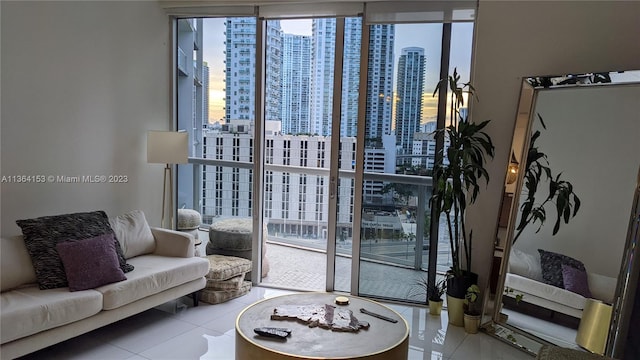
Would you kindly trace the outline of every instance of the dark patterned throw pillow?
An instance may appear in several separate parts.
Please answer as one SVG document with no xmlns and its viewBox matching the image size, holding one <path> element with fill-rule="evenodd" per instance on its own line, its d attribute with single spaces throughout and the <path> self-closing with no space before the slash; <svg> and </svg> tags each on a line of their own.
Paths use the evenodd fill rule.
<svg viewBox="0 0 640 360">
<path fill-rule="evenodd" d="M 17 220 L 17 225 L 21 227 L 24 237 L 25 245 L 31 257 L 40 289 L 49 289 L 63 287 L 68 285 L 63 265 L 56 248 L 57 244 L 64 241 L 76 241 L 114 232 L 110 226 L 107 215 L 104 211 L 89 212 L 40 217 L 35 219 Z M 122 250 L 118 241 L 114 239 L 116 252 L 121 269 L 125 272 L 133 271 L 133 266 L 126 263 Z"/>
<path fill-rule="evenodd" d="M 565 265 L 582 271 L 586 271 L 584 264 L 580 261 L 565 255 L 539 249 L 538 250 L 540 257 L 543 279 L 546 284 L 555 286 L 564 289 L 562 265 Z"/>
</svg>

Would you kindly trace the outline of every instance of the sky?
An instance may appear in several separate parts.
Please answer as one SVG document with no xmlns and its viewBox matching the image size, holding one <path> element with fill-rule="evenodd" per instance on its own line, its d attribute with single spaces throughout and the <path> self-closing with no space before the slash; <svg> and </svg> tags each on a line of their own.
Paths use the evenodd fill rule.
<svg viewBox="0 0 640 360">
<path fill-rule="evenodd" d="M 397 64 L 402 48 L 413 46 L 425 48 L 426 64 L 425 82 L 423 100 L 424 121 L 432 120 L 436 107 L 432 94 L 439 79 L 439 71 L 442 24 L 397 24 L 395 28 L 395 34 L 394 55 L 395 59 L 394 76 L 397 69 Z M 208 63 L 210 71 L 209 120 L 212 123 L 224 118 L 224 65 L 224 42 L 225 18 L 220 18 L 204 19 L 203 59 Z M 468 77 L 471 58 L 473 23 L 454 23 L 452 29 L 452 44 L 457 44 L 451 48 L 450 70 L 457 66 L 459 73 L 463 74 L 462 82 L 468 81 Z M 284 32 L 302 35 L 311 35 L 311 19 L 302 20 L 281 20 L 281 26 Z"/>
</svg>

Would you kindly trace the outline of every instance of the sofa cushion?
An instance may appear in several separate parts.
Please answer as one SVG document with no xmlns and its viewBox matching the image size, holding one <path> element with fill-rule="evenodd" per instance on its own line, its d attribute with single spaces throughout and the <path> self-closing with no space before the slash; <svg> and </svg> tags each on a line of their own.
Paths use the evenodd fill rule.
<svg viewBox="0 0 640 360">
<path fill-rule="evenodd" d="M 201 291 L 200 298 L 201 301 L 211 304 L 218 304 L 244 295 L 248 293 L 251 289 L 252 283 L 249 281 L 243 281 L 239 288 L 235 289 L 225 290 L 218 290 L 206 288 Z"/>
<path fill-rule="evenodd" d="M 562 265 L 564 264 L 583 271 L 586 271 L 583 263 L 575 259 L 568 256 L 540 249 L 538 249 L 540 256 L 543 280 L 547 284 L 562 288 L 564 289 L 562 270 Z"/>
<path fill-rule="evenodd" d="M 96 314 L 102 310 L 102 296 L 99 292 L 92 290 L 69 292 L 67 288 L 60 288 L 45 290 L 41 290 L 35 285 L 4 292 L 0 296 L 0 318 L 2 341 L 4 343 L 49 329 L 77 321 Z"/>
<path fill-rule="evenodd" d="M 592 295 L 589 289 L 588 283 L 588 279 L 586 271 L 580 270 L 564 264 L 562 264 L 562 269 L 564 288 L 570 291 L 581 295 L 587 298 L 591 298 Z"/>
<path fill-rule="evenodd" d="M 5 291 L 23 285 L 36 283 L 37 281 L 31 259 L 27 250 L 22 236 L 14 236 L 1 239 L 0 264 L 1 268 L 0 275 L 0 290 Z"/>
<path fill-rule="evenodd" d="M 41 217 L 33 219 L 15 221 L 22 230 L 26 247 L 31 257 L 37 280 L 41 289 L 49 289 L 67 286 L 67 281 L 62 262 L 56 250 L 56 244 L 63 241 L 75 241 L 113 232 L 109 224 L 107 216 L 103 211 L 90 212 Z M 132 271 L 132 266 L 127 264 L 119 244 L 115 242 L 116 249 L 121 267 L 124 272 Z"/>
<path fill-rule="evenodd" d="M 591 292 L 594 299 L 597 299 L 609 304 L 611 304 L 614 302 L 615 294 L 617 283 L 617 278 L 607 276 L 590 272 L 587 274 L 588 278 L 589 288 Z"/>
<path fill-rule="evenodd" d="M 245 274 L 239 275 L 226 280 L 214 280 L 207 278 L 206 285 L 205 289 L 212 290 L 236 290 L 241 288 L 244 282 Z"/>
<path fill-rule="evenodd" d="M 135 270 L 127 274 L 127 280 L 102 286 L 95 289 L 103 294 L 103 308 L 108 311 L 149 296 L 204 276 L 209 271 L 209 262 L 205 259 L 196 257 L 186 258 L 151 255 L 143 255 L 129 260 L 135 266 Z"/>
<path fill-rule="evenodd" d="M 77 241 L 71 241 L 58 243 L 56 247 L 63 263 L 70 291 L 77 291 L 89 289 L 115 282 L 126 280 L 124 273 L 120 267 L 115 248 L 115 239 L 113 234 L 111 233 L 91 238 Z"/>
<path fill-rule="evenodd" d="M 214 254 L 206 257 L 209 262 L 209 271 L 206 277 L 208 279 L 220 281 L 227 280 L 240 275 L 243 275 L 252 270 L 252 264 L 250 260 L 233 256 L 216 255 Z"/>
<path fill-rule="evenodd" d="M 124 257 L 127 259 L 140 255 L 152 253 L 155 249 L 155 240 L 143 212 L 139 210 L 135 210 L 108 220 L 115 233 L 115 235 L 124 251 Z"/>
</svg>

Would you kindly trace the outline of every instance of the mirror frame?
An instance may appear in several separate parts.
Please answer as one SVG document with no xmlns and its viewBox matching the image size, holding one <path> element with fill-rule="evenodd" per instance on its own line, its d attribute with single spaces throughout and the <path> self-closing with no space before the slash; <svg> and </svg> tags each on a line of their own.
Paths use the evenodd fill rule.
<svg viewBox="0 0 640 360">
<path fill-rule="evenodd" d="M 638 183 L 635 190 L 633 203 L 627 236 L 618 277 L 607 341 L 604 355 L 616 358 L 622 355 L 629 330 L 629 322 L 640 278 L 640 261 L 634 261 L 640 254 L 640 167 L 638 173 Z M 486 295 L 483 308 L 484 319 L 490 319 L 482 324 L 483 331 L 534 356 L 539 352 L 531 346 L 531 342 L 536 342 L 540 347 L 553 344 L 532 334 L 501 321 L 501 307 L 496 305 L 502 303 L 506 275 L 515 227 L 519 211 L 519 203 L 523 185 L 524 171 L 518 171 L 510 207 L 504 239 L 496 243 L 494 253 L 501 251 L 502 255 L 499 267 L 492 269 L 492 273 L 498 271 L 494 298 Z M 640 84 L 640 79 L 629 81 L 612 81 L 601 84 L 597 84 L 587 81 L 597 76 L 613 74 L 609 72 L 575 75 L 532 77 L 523 77 L 520 93 L 510 152 L 520 164 L 526 164 L 532 129 L 535 118 L 534 109 L 539 92 L 554 89 L 584 86 L 602 86 L 626 84 Z M 495 235 L 498 240 L 500 226 L 497 220 Z M 486 294 L 491 294 L 488 287 Z M 516 343 L 516 338 L 523 343 Z M 588 83 L 583 83 L 585 78 Z M 505 179 L 505 190 L 507 184 Z"/>
</svg>

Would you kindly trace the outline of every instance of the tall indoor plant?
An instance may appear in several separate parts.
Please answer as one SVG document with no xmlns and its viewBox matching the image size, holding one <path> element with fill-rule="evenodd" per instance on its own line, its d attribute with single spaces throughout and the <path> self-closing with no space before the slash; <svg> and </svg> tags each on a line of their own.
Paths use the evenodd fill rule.
<svg viewBox="0 0 640 360">
<path fill-rule="evenodd" d="M 471 257 L 473 234 L 466 226 L 466 214 L 467 206 L 474 203 L 479 193 L 481 180 L 489 181 L 489 176 L 485 166 L 488 157 L 494 158 L 494 146 L 489 135 L 483 130 L 491 120 L 476 123 L 470 122 L 467 116 L 463 116 L 460 111 L 465 105 L 464 95 L 475 96 L 475 90 L 469 82 L 460 84 L 460 76 L 455 68 L 453 74 L 438 83 L 434 95 L 439 91 L 443 95 L 448 89 L 450 93 L 449 125 L 437 131 L 436 135 L 449 140 L 449 145 L 437 159 L 434 168 L 434 191 L 430 202 L 436 213 L 445 215 L 453 265 L 448 272 L 447 295 L 463 301 L 468 287 L 477 281 L 477 275 L 471 274 Z M 465 257 L 464 265 L 461 259 L 461 252 Z M 462 309 L 460 309 L 460 320 L 462 317 Z M 448 308 L 451 309 L 451 301 Z"/>
<path fill-rule="evenodd" d="M 581 203 L 579 197 L 575 194 L 572 183 L 561 179 L 562 173 L 554 175 L 549 165 L 548 157 L 535 142 L 541 135 L 541 131 L 537 130 L 531 136 L 525 167 L 522 200 L 520 207 L 520 219 L 516 227 L 513 242 L 514 244 L 530 223 L 539 223 L 536 233 L 540 231 L 546 220 L 547 216 L 546 206 L 550 203 L 555 203 L 556 217 L 552 235 L 558 233 L 562 221 L 566 224 L 577 214 Z M 548 181 L 548 192 L 545 197 L 536 199 L 536 195 L 544 181 Z M 543 129 L 547 128 L 541 116 L 537 115 Z"/>
</svg>

